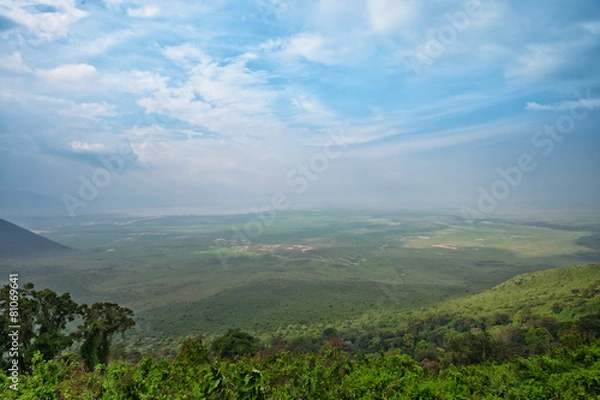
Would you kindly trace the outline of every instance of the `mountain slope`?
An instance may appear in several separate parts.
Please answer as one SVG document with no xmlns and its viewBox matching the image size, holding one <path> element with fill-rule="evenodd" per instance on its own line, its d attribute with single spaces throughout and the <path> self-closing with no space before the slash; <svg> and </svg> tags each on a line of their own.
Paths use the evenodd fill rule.
<svg viewBox="0 0 600 400">
<path fill-rule="evenodd" d="M 454 329 L 451 325 L 456 321 L 463 319 L 489 321 L 504 317 L 508 323 L 522 320 L 534 315 L 536 318 L 553 317 L 559 322 L 573 322 L 584 316 L 600 313 L 600 263 L 545 270 L 519 275 L 481 293 L 450 299 L 421 309 L 417 312 L 406 310 L 401 307 L 397 310 L 383 312 L 375 310 L 350 321 L 337 325 L 338 328 L 358 331 L 371 330 L 383 332 L 392 332 L 408 328 L 410 321 L 436 321 L 432 324 Z M 285 336 L 292 337 L 304 334 L 298 327 Z M 318 332 L 327 326 L 321 325 L 309 327 L 313 332 Z"/>
<path fill-rule="evenodd" d="M 553 315 L 559 320 L 571 320 L 574 316 L 600 312 L 600 264 L 585 265 L 539 271 L 519 275 L 484 292 L 467 297 L 452 300 L 438 308 L 462 315 L 487 315 L 498 312 L 511 314 L 527 308 L 537 315 Z"/>
<path fill-rule="evenodd" d="M 37 256 L 54 252 L 69 250 L 70 248 L 55 242 L 0 218 L 0 257 L 16 257 Z"/>
</svg>

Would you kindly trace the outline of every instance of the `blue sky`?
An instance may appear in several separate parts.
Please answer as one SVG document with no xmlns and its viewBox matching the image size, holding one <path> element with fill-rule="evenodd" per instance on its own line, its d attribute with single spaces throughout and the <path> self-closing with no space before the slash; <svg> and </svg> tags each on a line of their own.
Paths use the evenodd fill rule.
<svg viewBox="0 0 600 400">
<path fill-rule="evenodd" d="M 371 0 L 285 0 L 169 2 L 98 0 L 0 0 L 0 214 L 77 214 L 132 211 L 152 213 L 238 210 L 267 207 L 275 193 L 283 193 L 294 208 L 439 209 L 482 217 L 527 210 L 578 209 L 597 211 L 600 192 L 600 3 L 594 0 L 540 2 L 484 0 L 453 1 Z"/>
</svg>

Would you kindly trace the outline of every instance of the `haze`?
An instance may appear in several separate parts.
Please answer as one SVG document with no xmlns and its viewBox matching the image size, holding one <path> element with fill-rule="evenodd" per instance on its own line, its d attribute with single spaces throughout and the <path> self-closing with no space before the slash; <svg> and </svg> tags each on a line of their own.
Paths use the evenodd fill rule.
<svg viewBox="0 0 600 400">
<path fill-rule="evenodd" d="M 282 0 L 185 2 L 0 0 L 0 215 L 78 215 L 113 212 L 164 213 L 229 213 L 271 206 L 273 196 L 285 196 L 290 208 L 436 209 L 475 218 L 536 210 L 597 212 L 600 189 L 600 137 L 600 3 L 593 0 L 548 2 L 482 1 L 288 1 Z"/>
</svg>

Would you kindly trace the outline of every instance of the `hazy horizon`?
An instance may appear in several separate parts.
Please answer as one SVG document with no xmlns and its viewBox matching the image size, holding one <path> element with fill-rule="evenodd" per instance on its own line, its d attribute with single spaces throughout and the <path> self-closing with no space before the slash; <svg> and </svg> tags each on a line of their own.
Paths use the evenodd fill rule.
<svg viewBox="0 0 600 400">
<path fill-rule="evenodd" d="M 19 0 L 0 4 L 0 216 L 76 216 L 115 213 L 179 214 L 191 211 L 220 213 L 273 207 L 281 209 L 440 210 L 470 218 L 492 218 L 503 215 L 549 213 L 599 214 L 600 180 L 600 4 L 592 0 L 538 4 L 482 0 L 431 2 L 372 0 L 342 2 L 333 0 L 295 1 L 282 0 L 183 2 L 168 3 L 115 0 L 77 2 L 72 0 L 34 2 Z"/>
</svg>

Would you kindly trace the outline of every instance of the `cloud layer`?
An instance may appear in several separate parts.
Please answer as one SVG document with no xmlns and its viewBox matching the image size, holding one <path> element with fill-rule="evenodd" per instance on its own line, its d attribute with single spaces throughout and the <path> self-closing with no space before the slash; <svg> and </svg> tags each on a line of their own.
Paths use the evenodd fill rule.
<svg viewBox="0 0 600 400">
<path fill-rule="evenodd" d="M 600 194 L 600 138 L 600 4 L 593 0 L 539 5 L 526 2 L 481 0 L 422 2 L 411 0 L 280 0 L 180 2 L 158 3 L 123 0 L 77 2 L 73 0 L 16 0 L 0 3 L 0 176 L 4 200 L 0 212 L 58 213 L 68 215 L 64 195 L 82 201 L 76 213 L 160 208 L 237 209 L 261 206 L 278 190 L 294 196 L 294 207 L 429 208 L 456 210 L 477 205 L 481 188 L 489 188 L 498 178 L 498 169 L 514 165 L 522 154 L 531 154 L 540 164 L 496 209 L 507 212 L 534 207 L 587 207 L 598 210 L 593 200 Z M 25 195 L 48 200 L 51 206 L 22 210 L 13 206 Z M 288 177 L 296 172 L 309 183 L 307 190 L 298 196 Z M 334 136 L 343 156 L 322 159 L 324 148 Z M 86 180 L 98 189 L 93 199 L 83 199 L 80 190 Z M 562 136 L 544 129 L 549 123 L 570 131 Z"/>
</svg>

